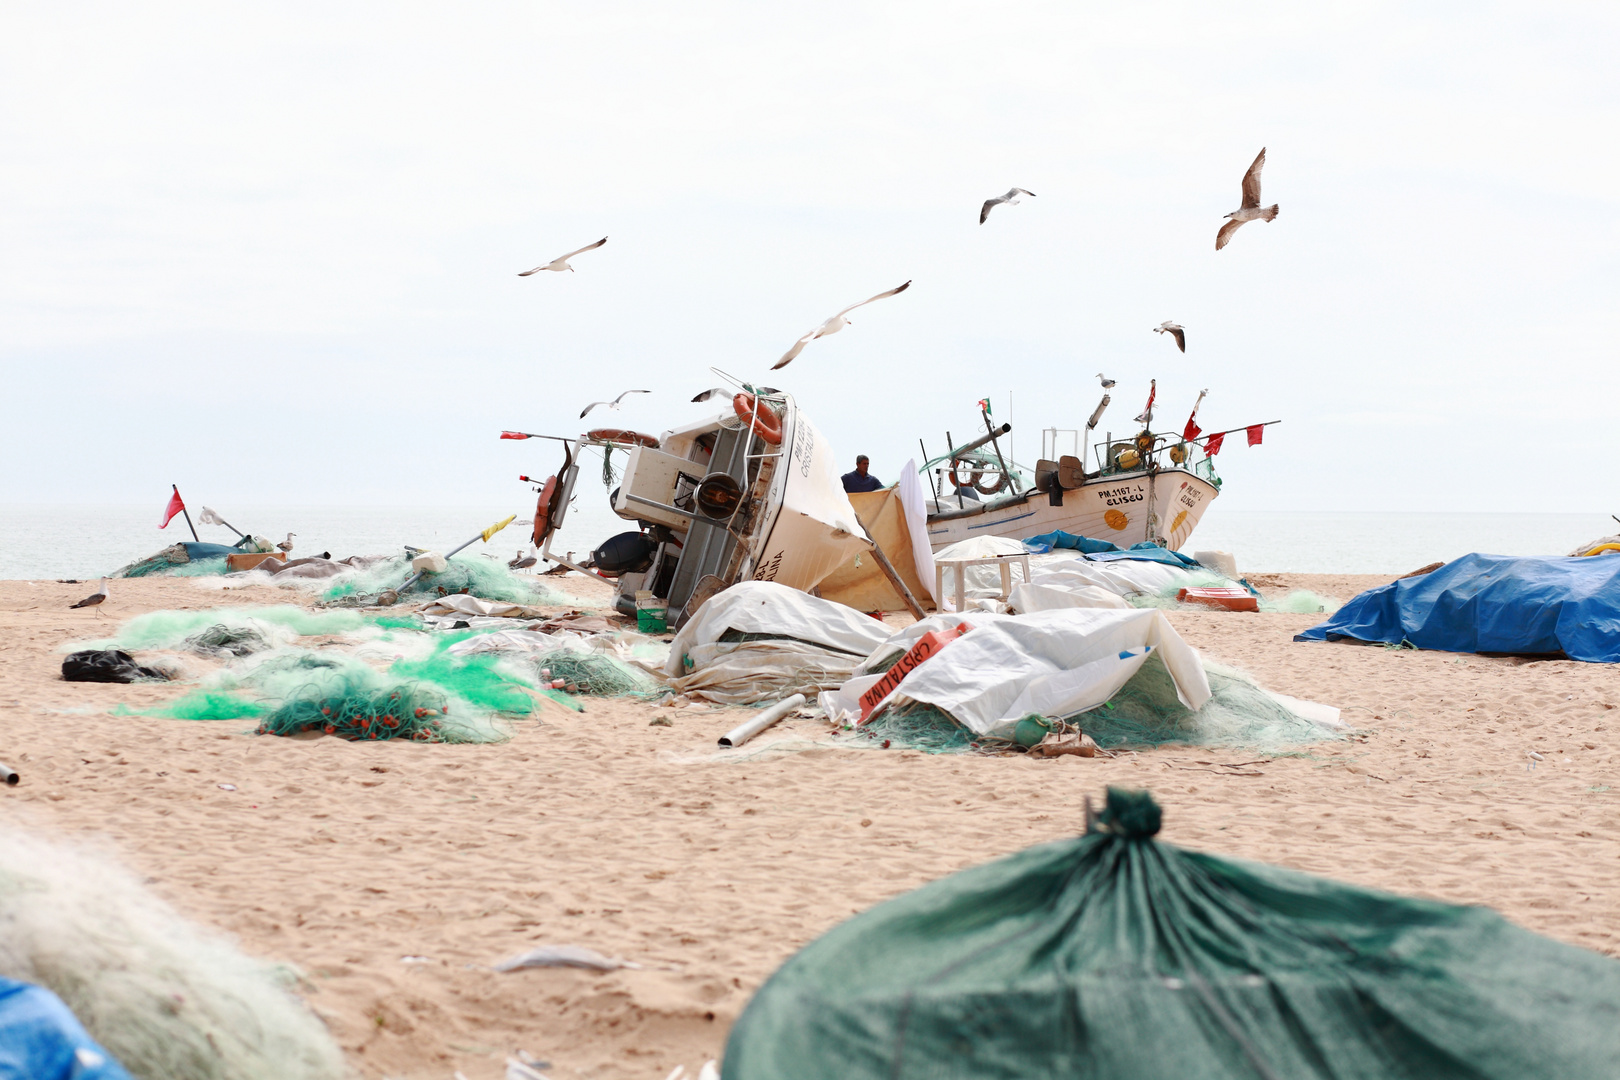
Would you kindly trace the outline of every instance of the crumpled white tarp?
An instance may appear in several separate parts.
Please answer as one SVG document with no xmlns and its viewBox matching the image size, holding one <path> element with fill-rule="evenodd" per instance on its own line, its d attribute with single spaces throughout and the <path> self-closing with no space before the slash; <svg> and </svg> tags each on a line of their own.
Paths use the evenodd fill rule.
<svg viewBox="0 0 1620 1080">
<path fill-rule="evenodd" d="M 1156 609 L 1091 609 L 1071 608 L 1014 616 L 977 613 L 935 615 L 898 632 L 868 659 L 867 668 L 911 646 L 926 633 L 965 623 L 972 628 L 913 670 L 900 682 L 889 702 L 905 699 L 936 705 L 978 735 L 1007 737 L 1018 720 L 1031 713 L 1066 718 L 1107 702 L 1136 672 L 1151 652 L 1157 652 L 1174 682 L 1182 704 L 1195 711 L 1207 702 L 1212 694 L 1199 655 L 1178 636 L 1164 614 Z M 852 703 L 876 679 L 865 675 L 822 697 L 821 703 L 831 719 L 847 718 Z"/>
<path fill-rule="evenodd" d="M 857 666 L 890 636 L 890 627 L 855 610 L 776 583 L 748 581 L 734 585 L 708 600 L 674 638 L 665 670 L 675 691 L 726 703 L 752 703 L 800 691 L 810 695 L 846 681 Z M 728 631 L 781 636 L 773 640 L 736 642 L 719 641 Z"/>
<path fill-rule="evenodd" d="M 729 587 L 708 600 L 674 638 L 666 671 L 671 676 L 683 675 L 683 662 L 696 645 L 717 643 L 727 631 L 783 636 L 863 658 L 889 638 L 892 629 L 882 622 L 842 605 L 773 582 L 745 581 Z"/>
<path fill-rule="evenodd" d="M 488 616 L 510 618 L 546 618 L 546 612 L 543 608 L 499 601 L 486 600 L 467 594 L 458 593 L 437 598 L 416 609 L 422 615 Z"/>
<path fill-rule="evenodd" d="M 468 638 L 451 645 L 447 652 L 453 656 L 496 654 L 515 656 L 531 656 L 563 650 L 582 653 L 599 652 L 661 676 L 668 658 L 668 645 L 660 639 L 631 631 L 589 634 L 566 631 L 550 633 L 520 629 L 505 629 Z"/>
</svg>

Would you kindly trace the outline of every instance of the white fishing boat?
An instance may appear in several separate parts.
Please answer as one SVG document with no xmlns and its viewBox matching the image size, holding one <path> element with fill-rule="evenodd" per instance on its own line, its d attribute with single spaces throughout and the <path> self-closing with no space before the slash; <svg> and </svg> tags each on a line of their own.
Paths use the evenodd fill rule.
<svg viewBox="0 0 1620 1080">
<path fill-rule="evenodd" d="M 1083 441 L 1092 430 L 1047 429 L 1033 477 L 1000 452 L 1000 439 L 1012 430 L 1004 425 L 927 463 L 925 470 L 934 486 L 927 522 L 928 541 L 934 551 L 977 535 L 1023 539 L 1059 530 L 1128 547 L 1145 541 L 1176 550 L 1188 542 L 1201 519 L 1220 492 L 1221 482 L 1207 449 L 1218 432 L 1189 440 L 1180 434 L 1144 431 L 1118 442 L 1110 436 L 1087 451 Z M 1085 467 L 1088 457 L 1102 463 L 1092 472 Z M 1075 453 L 1060 454 L 1064 444 Z"/>
<path fill-rule="evenodd" d="M 665 601 L 671 624 L 722 588 L 742 579 L 772 581 L 808 592 L 845 563 L 872 546 L 842 486 L 830 445 L 788 394 L 745 388 L 722 415 L 654 435 L 599 428 L 569 441 L 564 469 L 542 487 L 533 540 L 546 560 L 617 578 L 620 609 L 632 607 L 638 590 Z M 579 471 L 579 452 L 587 446 L 599 447 L 611 458 L 615 451 L 628 450 L 620 483 L 610 496 L 613 512 L 640 527 L 609 539 L 596 549 L 591 566 L 577 566 L 549 552 L 550 539 L 566 511 Z"/>
</svg>

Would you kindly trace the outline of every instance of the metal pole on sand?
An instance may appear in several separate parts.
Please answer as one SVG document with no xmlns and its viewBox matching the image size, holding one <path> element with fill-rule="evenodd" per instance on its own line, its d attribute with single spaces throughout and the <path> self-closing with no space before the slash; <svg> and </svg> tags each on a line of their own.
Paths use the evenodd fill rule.
<svg viewBox="0 0 1620 1080">
<path fill-rule="evenodd" d="M 194 541 L 200 543 L 200 539 L 190 518 L 189 513 L 179 495 L 177 485 L 171 485 L 175 496 L 181 503 L 181 509 L 190 530 L 193 533 Z"/>
<path fill-rule="evenodd" d="M 455 554 L 481 540 L 486 542 L 517 518 L 514 514 L 482 531 L 449 552 L 444 556 L 447 560 Z M 406 579 L 400 586 L 386 590 L 379 595 L 378 601 L 380 606 L 390 606 L 398 602 L 399 595 L 420 579 L 425 572 L 418 571 Z"/>
</svg>

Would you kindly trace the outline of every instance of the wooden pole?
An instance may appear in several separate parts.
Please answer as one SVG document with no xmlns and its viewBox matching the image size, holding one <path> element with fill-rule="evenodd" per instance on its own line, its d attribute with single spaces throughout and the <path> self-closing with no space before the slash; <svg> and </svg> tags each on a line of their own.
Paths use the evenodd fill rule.
<svg viewBox="0 0 1620 1080">
<path fill-rule="evenodd" d="M 925 619 L 926 614 L 877 543 L 873 541 L 872 552 L 882 572 L 900 595 L 912 615 L 919 620 Z"/>
</svg>

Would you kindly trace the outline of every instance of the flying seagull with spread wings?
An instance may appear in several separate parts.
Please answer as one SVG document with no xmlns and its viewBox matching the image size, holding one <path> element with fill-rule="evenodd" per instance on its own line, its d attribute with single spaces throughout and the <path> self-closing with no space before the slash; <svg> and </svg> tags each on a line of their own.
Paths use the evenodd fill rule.
<svg viewBox="0 0 1620 1080">
<path fill-rule="evenodd" d="M 799 355 L 810 341 L 836 333 L 852 322 L 846 317 L 849 312 L 872 302 L 896 295 L 908 289 L 912 281 L 909 280 L 900 286 L 878 294 L 844 309 L 801 337 L 773 366 L 773 370 L 784 367 Z"/>
<path fill-rule="evenodd" d="M 1021 202 L 1021 196 L 1035 197 L 1033 193 L 1021 188 L 1013 187 L 1006 194 L 985 201 L 981 209 L 980 224 L 984 224 L 993 208 L 1001 204 L 1016 205 Z"/>
<path fill-rule="evenodd" d="M 1216 239 L 1216 251 L 1220 250 L 1229 243 L 1232 236 L 1239 227 L 1246 222 L 1258 219 L 1270 222 L 1278 216 L 1279 208 L 1276 204 L 1264 209 L 1260 208 L 1261 188 L 1261 172 L 1265 163 L 1266 149 L 1262 149 L 1244 176 L 1242 183 L 1242 201 L 1240 209 L 1226 215 L 1227 223 L 1219 229 Z"/>
<path fill-rule="evenodd" d="M 646 390 L 630 390 L 622 393 L 611 401 L 599 401 L 588 404 L 580 414 L 581 420 L 598 405 L 604 405 L 612 409 L 618 409 L 623 399 L 630 394 L 640 394 L 651 393 Z"/>
<path fill-rule="evenodd" d="M 1168 333 L 1173 336 L 1181 352 L 1185 354 L 1185 332 L 1183 327 L 1173 321 L 1168 320 L 1153 329 L 1155 333 Z"/>
<path fill-rule="evenodd" d="M 605 237 L 598 241 L 554 259 L 549 263 L 538 266 L 528 271 L 520 272 L 517 276 L 529 276 L 544 270 L 557 272 L 566 271 L 572 272 L 574 268 L 569 264 L 568 260 L 581 253 L 601 247 L 606 243 L 609 238 Z"/>
</svg>

